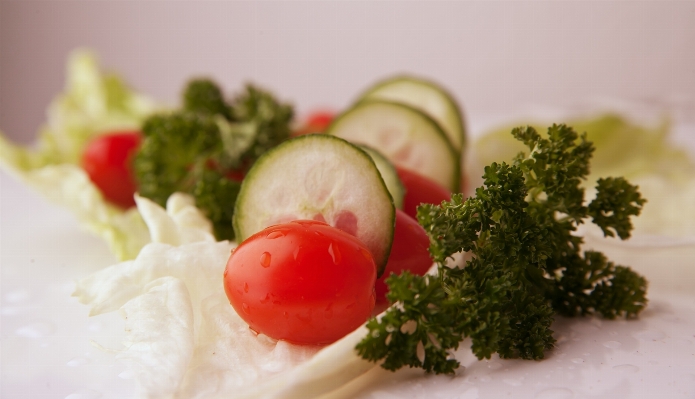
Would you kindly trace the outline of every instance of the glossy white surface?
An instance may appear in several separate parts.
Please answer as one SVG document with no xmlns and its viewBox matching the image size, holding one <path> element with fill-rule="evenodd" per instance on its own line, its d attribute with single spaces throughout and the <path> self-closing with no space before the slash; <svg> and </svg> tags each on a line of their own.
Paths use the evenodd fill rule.
<svg viewBox="0 0 695 399">
<path fill-rule="evenodd" d="M 606 249 L 627 260 L 652 281 L 649 293 L 650 305 L 638 320 L 607 321 L 595 318 L 574 319 L 558 318 L 554 326 L 559 345 L 542 362 L 496 359 L 477 361 L 464 343 L 456 355 L 464 366 L 455 377 L 423 375 L 419 370 L 404 370 L 394 374 L 377 368 L 342 389 L 336 396 L 348 398 L 482 398 L 695 398 L 695 266 L 695 245 L 688 239 L 680 239 L 681 245 L 671 245 L 664 256 L 660 246 L 641 245 Z M 123 321 L 116 312 L 92 318 L 87 317 L 88 309 L 70 297 L 75 281 L 116 262 L 102 241 L 81 230 L 70 213 L 53 205 L 3 172 L 0 176 L 0 398 L 54 398 L 87 399 L 132 397 L 134 390 L 132 378 L 111 354 L 96 347 L 92 341 L 107 348 L 119 348 L 125 334 Z M 682 132 L 683 143 L 694 140 L 693 129 Z M 473 129 L 480 132 L 483 123 Z"/>
</svg>

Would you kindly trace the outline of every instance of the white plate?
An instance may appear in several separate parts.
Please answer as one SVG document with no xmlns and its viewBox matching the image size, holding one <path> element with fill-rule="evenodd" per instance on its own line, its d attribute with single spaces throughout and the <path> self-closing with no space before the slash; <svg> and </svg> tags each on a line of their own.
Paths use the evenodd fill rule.
<svg viewBox="0 0 695 399">
<path fill-rule="evenodd" d="M 495 358 L 477 362 L 465 343 L 456 355 L 464 366 L 455 377 L 426 375 L 419 370 L 403 370 L 394 374 L 377 368 L 336 393 L 337 397 L 380 398 L 566 398 L 601 397 L 642 398 L 648 397 L 695 398 L 695 293 L 689 291 L 695 284 L 695 244 L 687 239 L 665 241 L 656 245 L 620 245 L 592 242 L 618 261 L 633 266 L 650 279 L 649 306 L 638 319 L 609 321 L 596 318 L 558 319 L 554 325 L 558 346 L 544 361 L 502 360 Z M 113 357 L 90 343 L 94 341 L 106 347 L 119 348 L 124 335 L 123 322 L 116 312 L 92 318 L 87 317 L 88 309 L 70 297 L 75 281 L 117 261 L 102 241 L 81 230 L 70 213 L 49 203 L 2 172 L 0 182 L 0 397 L 5 398 L 56 398 L 87 399 L 132 397 L 134 390 L 132 378 Z"/>
</svg>

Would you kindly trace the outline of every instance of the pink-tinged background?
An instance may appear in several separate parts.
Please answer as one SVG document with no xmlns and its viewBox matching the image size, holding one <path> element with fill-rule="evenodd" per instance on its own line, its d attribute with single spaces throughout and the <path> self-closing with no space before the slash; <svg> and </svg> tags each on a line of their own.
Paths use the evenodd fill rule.
<svg viewBox="0 0 695 399">
<path fill-rule="evenodd" d="M 64 63 L 69 52 L 78 47 L 93 48 L 105 67 L 124 76 L 131 85 L 158 100 L 175 105 L 181 85 L 194 74 L 215 77 L 230 95 L 251 80 L 294 102 L 300 115 L 318 106 L 345 107 L 373 81 L 403 71 L 439 80 L 458 97 L 471 119 L 482 113 L 502 113 L 530 105 L 570 106 L 604 97 L 670 105 L 694 102 L 695 83 L 695 2 L 648 1 L 644 2 L 327 2 L 83 1 L 0 1 L 0 129 L 14 141 L 31 142 L 45 117 L 45 108 L 64 83 Z"/>
</svg>

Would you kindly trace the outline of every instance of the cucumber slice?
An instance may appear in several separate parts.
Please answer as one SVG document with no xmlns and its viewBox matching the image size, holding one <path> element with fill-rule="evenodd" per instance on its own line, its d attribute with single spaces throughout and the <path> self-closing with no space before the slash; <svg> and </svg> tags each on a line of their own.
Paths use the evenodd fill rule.
<svg viewBox="0 0 695 399">
<path fill-rule="evenodd" d="M 378 150 L 396 165 L 413 170 L 432 179 L 453 192 L 458 192 L 460 176 L 459 155 L 452 146 L 440 126 L 428 115 L 410 106 L 400 103 L 384 101 L 371 100 L 361 102 L 338 117 L 327 129 L 326 133 L 356 143 L 370 146 Z"/>
<path fill-rule="evenodd" d="M 405 188 L 399 177 L 395 166 L 382 154 L 378 151 L 370 147 L 363 145 L 358 146 L 362 149 L 371 157 L 380 173 L 383 180 L 387 188 L 393 199 L 394 204 L 397 209 L 403 209 L 403 204 L 405 193 Z"/>
<path fill-rule="evenodd" d="M 260 157 L 244 178 L 236 201 L 233 222 L 236 237 L 241 242 L 253 234 L 271 225 L 302 219 L 324 220 L 329 224 L 352 234 L 362 241 L 370 250 L 377 266 L 377 275 L 381 274 L 388 260 L 395 227 L 395 210 L 392 198 L 374 162 L 364 151 L 344 140 L 331 136 L 314 134 L 296 137 L 270 150 Z"/>
<path fill-rule="evenodd" d="M 404 103 L 420 110 L 431 116 L 443 129 L 452 145 L 458 152 L 462 152 L 466 139 L 466 133 L 460 109 L 453 96 L 438 84 L 424 79 L 408 76 L 400 76 L 377 83 L 362 96 L 361 100 L 384 100 Z"/>
</svg>

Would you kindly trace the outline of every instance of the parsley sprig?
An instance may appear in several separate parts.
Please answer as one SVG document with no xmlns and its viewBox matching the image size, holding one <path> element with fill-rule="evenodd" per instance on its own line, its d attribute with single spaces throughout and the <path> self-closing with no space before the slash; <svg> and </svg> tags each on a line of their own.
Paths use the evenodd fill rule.
<svg viewBox="0 0 695 399">
<path fill-rule="evenodd" d="M 164 206 L 170 195 L 176 191 L 189 193 L 195 197 L 196 205 L 212 221 L 217 239 L 234 239 L 232 220 L 235 202 L 241 186 L 241 179 L 260 155 L 289 138 L 293 109 L 290 104 L 282 103 L 270 93 L 251 85 L 230 101 L 226 101 L 218 84 L 208 79 L 196 79 L 188 83 L 182 94 L 183 105 L 180 109 L 151 116 L 142 124 L 143 141 L 134 159 L 133 163 L 139 194 Z"/>
<path fill-rule="evenodd" d="M 615 265 L 599 252 L 581 250 L 582 238 L 573 234 L 578 225 L 589 219 L 600 227 L 606 236 L 629 237 L 632 226 L 629 217 L 638 215 L 645 202 L 635 187 L 622 178 L 599 179 L 596 198 L 586 206 L 581 182 L 589 174 L 589 162 L 595 147 L 566 125 L 552 125 L 545 139 L 531 127 L 514 129 L 511 134 L 529 148 L 530 154 L 519 153 L 511 165 L 494 163 L 484 169 L 484 185 L 476 190 L 475 196 L 464 200 L 461 194 L 454 194 L 451 200 L 440 205 L 421 205 L 418 210 L 418 220 L 430 237 L 430 252 L 438 267 L 438 275 L 415 276 L 407 272 L 387 278 L 390 291 L 386 296 L 393 305 L 379 319 L 373 318 L 366 324 L 370 332 L 357 346 L 357 351 L 365 359 L 382 362 L 382 367 L 393 371 L 405 366 L 422 368 L 429 372 L 450 374 L 460 365 L 451 355 L 465 337 L 471 337 L 473 353 L 481 360 L 497 353 L 503 358 L 541 359 L 555 344 L 551 327 L 556 313 L 568 316 L 598 314 L 608 318 L 636 316 L 646 305 L 646 280 L 628 268 Z M 446 266 L 449 258 L 463 250 L 471 255 L 464 268 Z"/>
</svg>

